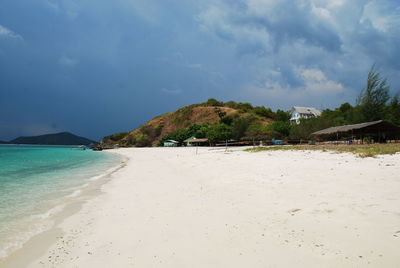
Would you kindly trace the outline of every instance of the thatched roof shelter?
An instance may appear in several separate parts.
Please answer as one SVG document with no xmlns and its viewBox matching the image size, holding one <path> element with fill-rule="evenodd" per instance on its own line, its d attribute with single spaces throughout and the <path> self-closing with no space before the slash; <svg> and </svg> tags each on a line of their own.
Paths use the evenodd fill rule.
<svg viewBox="0 0 400 268">
<path fill-rule="evenodd" d="M 189 143 L 201 143 L 208 142 L 209 140 L 205 138 L 200 139 L 192 138 L 191 139 L 187 139 L 183 141 Z"/>
<path fill-rule="evenodd" d="M 382 135 L 386 136 L 389 135 L 396 135 L 394 136 L 400 135 L 400 127 L 393 124 L 387 121 L 383 120 L 377 120 L 379 121 L 368 122 L 357 124 L 332 127 L 315 132 L 311 134 L 316 136 L 323 137 L 331 136 L 336 135 L 361 135 L 359 136 L 368 135 L 372 135 L 380 137 Z"/>
<path fill-rule="evenodd" d="M 183 141 L 186 143 L 186 146 L 205 146 L 209 144 L 209 140 L 205 138 L 200 138 L 200 139 L 195 137 L 191 137 Z"/>
</svg>

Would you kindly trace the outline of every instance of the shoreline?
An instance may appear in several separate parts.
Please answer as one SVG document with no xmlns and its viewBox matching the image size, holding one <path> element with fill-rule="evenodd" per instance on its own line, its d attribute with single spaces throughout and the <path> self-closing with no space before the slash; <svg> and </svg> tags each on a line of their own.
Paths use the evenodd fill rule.
<svg viewBox="0 0 400 268">
<path fill-rule="evenodd" d="M 400 201 L 398 197 L 400 190 L 400 167 L 398 155 L 363 159 L 357 158 L 353 155 L 314 151 L 282 151 L 251 153 L 234 148 L 215 150 L 200 147 L 198 155 L 195 148 L 125 148 L 111 151 L 129 158 L 125 167 L 116 171 L 90 195 L 75 207 L 68 207 L 69 214 L 59 220 L 52 230 L 34 240 L 20 251 L 23 263 L 9 262 L 5 267 L 190 267 L 311 267 L 395 267 L 400 261 L 396 250 L 400 244 Z"/>
<path fill-rule="evenodd" d="M 69 194 L 62 197 L 55 206 L 53 206 L 43 214 L 48 214 L 45 220 L 52 221 L 51 226 L 33 235 L 19 247 L 10 252 L 8 256 L 0 259 L 0 266 L 9 267 L 25 267 L 42 253 L 56 241 L 56 237 L 60 237 L 63 233 L 61 229 L 57 226 L 67 218 L 77 213 L 81 209 L 83 204 L 95 196 L 101 194 L 100 188 L 104 184 L 108 182 L 106 179 L 126 165 L 127 158 L 113 152 L 106 152 L 115 155 L 119 158 L 116 165 L 112 166 L 98 175 L 93 176 L 89 178 L 81 186 L 74 190 Z M 61 209 L 52 213 L 57 207 L 61 207 Z"/>
</svg>

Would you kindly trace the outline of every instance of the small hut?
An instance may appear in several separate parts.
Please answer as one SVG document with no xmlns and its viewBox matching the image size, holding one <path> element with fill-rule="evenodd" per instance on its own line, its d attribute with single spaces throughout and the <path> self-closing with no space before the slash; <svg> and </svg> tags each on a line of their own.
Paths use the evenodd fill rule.
<svg viewBox="0 0 400 268">
<path fill-rule="evenodd" d="M 379 121 L 368 122 L 357 124 L 332 127 L 315 132 L 310 135 L 316 136 L 320 140 L 338 140 L 344 138 L 351 140 L 358 138 L 362 141 L 364 137 L 370 137 L 374 139 L 374 141 L 380 142 L 384 142 L 388 139 L 399 139 L 400 135 L 400 127 L 393 124 L 387 121 L 383 120 L 377 120 Z"/>
<path fill-rule="evenodd" d="M 164 140 L 163 146 L 166 147 L 177 147 L 179 144 L 179 142 L 174 140 L 166 140 L 165 142 Z"/>
<path fill-rule="evenodd" d="M 205 138 L 201 138 L 199 139 L 195 137 L 191 137 L 185 140 L 184 139 L 184 144 L 185 142 L 186 146 L 205 146 L 209 145 L 209 140 Z"/>
</svg>

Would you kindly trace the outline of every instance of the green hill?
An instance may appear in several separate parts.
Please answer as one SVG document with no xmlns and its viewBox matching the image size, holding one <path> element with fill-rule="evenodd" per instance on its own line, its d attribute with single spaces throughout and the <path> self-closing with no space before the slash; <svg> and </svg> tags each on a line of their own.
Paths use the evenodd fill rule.
<svg viewBox="0 0 400 268">
<path fill-rule="evenodd" d="M 249 128 L 260 128 L 265 127 L 274 121 L 273 118 L 277 115 L 268 108 L 262 106 L 254 107 L 248 103 L 239 103 L 231 101 L 226 103 L 220 102 L 214 99 L 209 99 L 207 102 L 199 104 L 193 104 L 165 114 L 155 117 L 141 126 L 129 132 L 123 132 L 104 137 L 102 140 L 105 145 L 119 144 L 121 146 L 135 146 L 139 147 L 146 146 L 155 146 L 160 145 L 163 140 L 170 139 L 178 140 L 180 142 L 193 135 L 199 138 L 205 137 L 215 141 L 219 138 L 218 132 L 227 130 L 230 134 L 229 137 L 238 140 L 243 139 L 248 133 Z M 212 132 L 217 135 L 212 136 Z"/>
</svg>

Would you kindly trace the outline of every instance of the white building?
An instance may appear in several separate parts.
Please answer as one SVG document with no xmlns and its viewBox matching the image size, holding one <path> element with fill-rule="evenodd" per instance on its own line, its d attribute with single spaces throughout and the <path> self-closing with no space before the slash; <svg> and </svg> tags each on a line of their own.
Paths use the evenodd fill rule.
<svg viewBox="0 0 400 268">
<path fill-rule="evenodd" d="M 294 106 L 291 110 L 291 116 L 290 121 L 291 123 L 300 124 L 300 119 L 302 118 L 306 118 L 304 119 L 310 118 L 317 117 L 321 115 L 321 111 L 317 110 L 316 108 L 310 107 L 304 107 Z"/>
</svg>

